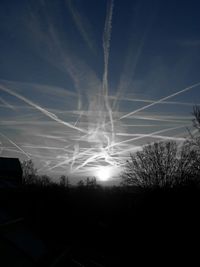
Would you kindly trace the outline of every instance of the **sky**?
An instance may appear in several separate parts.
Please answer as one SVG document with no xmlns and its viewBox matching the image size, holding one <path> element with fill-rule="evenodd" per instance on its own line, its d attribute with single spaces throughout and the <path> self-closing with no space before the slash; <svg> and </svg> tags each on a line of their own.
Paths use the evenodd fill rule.
<svg viewBox="0 0 200 267">
<path fill-rule="evenodd" d="M 168 140 L 183 141 L 187 134 L 187 128 L 192 129 L 192 106 L 200 104 L 200 18 L 199 14 L 200 2 L 193 0 L 189 1 L 179 0 L 168 1 L 150 0 L 45 0 L 1 0 L 0 5 L 0 157 L 17 157 L 23 160 L 32 159 L 40 174 L 49 174 L 55 180 L 62 174 L 70 176 L 75 182 L 77 177 L 96 176 L 100 179 L 118 181 L 126 160 L 130 154 L 141 149 L 143 145 L 160 140 Z"/>
</svg>

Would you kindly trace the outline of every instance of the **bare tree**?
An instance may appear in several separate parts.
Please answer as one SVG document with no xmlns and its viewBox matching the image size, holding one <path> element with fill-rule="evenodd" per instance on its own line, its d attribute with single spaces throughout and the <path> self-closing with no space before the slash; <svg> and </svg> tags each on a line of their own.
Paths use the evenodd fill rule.
<svg viewBox="0 0 200 267">
<path fill-rule="evenodd" d="M 194 117 L 193 122 L 193 124 L 194 128 L 198 131 L 194 134 L 192 134 L 189 130 L 190 136 L 190 140 L 189 138 L 190 146 L 192 146 L 194 150 L 199 151 L 200 154 L 200 106 L 195 106 L 193 107 L 193 111 L 192 113 Z"/>
<path fill-rule="evenodd" d="M 95 176 L 94 178 L 91 178 L 87 177 L 86 182 L 86 186 L 89 188 L 94 188 L 98 185 L 97 184 Z"/>
<path fill-rule="evenodd" d="M 191 180 L 199 175 L 199 166 L 198 168 L 199 157 L 197 151 L 190 147 L 190 143 L 186 141 L 180 146 L 175 142 L 169 141 L 167 142 L 159 142 L 151 144 L 144 146 L 143 150 L 130 155 L 130 158 L 125 165 L 125 169 L 121 176 L 123 185 L 133 185 L 143 187 L 152 187 L 156 186 L 161 187 L 167 186 L 172 187 L 179 184 L 184 184 Z"/>
<path fill-rule="evenodd" d="M 180 150 L 178 156 L 178 168 L 176 173 L 177 179 L 178 177 L 177 182 L 179 181 L 182 182 L 186 182 L 190 180 L 193 180 L 198 179 L 198 178 L 200 174 L 200 152 L 197 146 L 189 139 L 185 141 Z"/>
<path fill-rule="evenodd" d="M 192 113 L 194 116 L 193 122 L 193 126 L 199 131 L 200 131 L 200 107 L 198 106 L 194 106 L 193 108 L 193 112 Z"/>
<path fill-rule="evenodd" d="M 61 175 L 60 180 L 60 186 L 67 188 L 70 186 L 69 179 L 69 178 L 64 175 Z"/>
<path fill-rule="evenodd" d="M 23 175 L 23 180 L 25 184 L 31 184 L 36 182 L 37 178 L 37 170 L 34 165 L 33 161 L 30 159 L 28 160 L 26 160 L 22 162 L 21 167 L 22 165 Z"/>
<path fill-rule="evenodd" d="M 79 188 L 83 188 L 85 185 L 85 184 L 83 180 L 79 180 L 81 181 L 78 181 L 77 185 Z"/>
<path fill-rule="evenodd" d="M 40 176 L 38 180 L 38 184 L 40 184 L 42 186 L 47 186 L 51 185 L 51 181 L 50 177 L 46 175 L 41 175 L 43 176 Z"/>
</svg>

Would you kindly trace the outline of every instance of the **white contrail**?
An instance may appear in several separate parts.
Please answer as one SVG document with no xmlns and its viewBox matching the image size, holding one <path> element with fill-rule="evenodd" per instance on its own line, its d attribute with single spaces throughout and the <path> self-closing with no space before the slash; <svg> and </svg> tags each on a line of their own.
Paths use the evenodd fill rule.
<svg viewBox="0 0 200 267">
<path fill-rule="evenodd" d="M 92 150 L 92 148 L 88 148 L 90 149 L 87 149 L 83 152 L 81 152 L 78 154 L 73 158 L 71 157 L 70 159 L 64 160 L 64 161 L 57 164 L 52 167 L 51 167 L 48 169 L 49 171 L 58 167 L 60 167 L 65 164 L 67 164 L 78 158 L 79 158 L 84 155 L 87 155 L 87 152 Z"/>
<path fill-rule="evenodd" d="M 64 148 L 60 147 L 44 146 L 32 145 L 23 145 L 21 146 L 25 148 L 38 149 L 42 149 L 46 150 L 44 149 L 51 150 L 57 150 L 68 151 Z"/>
<path fill-rule="evenodd" d="M 1 97 L 0 96 L 0 101 L 7 107 L 11 109 L 15 110 L 14 106 L 11 105 Z"/>
<path fill-rule="evenodd" d="M 113 146 L 118 146 L 123 144 L 126 143 L 133 141 L 139 140 L 144 138 L 145 137 L 151 137 L 155 135 L 169 131 L 175 130 L 186 127 L 185 125 L 181 125 L 183 126 L 179 126 L 165 129 L 153 132 L 149 134 L 146 134 L 144 137 L 144 135 L 136 137 L 126 140 L 110 145 Z"/>
<path fill-rule="evenodd" d="M 31 157 L 20 147 L 13 141 L 9 138 L 3 134 L 1 132 L 0 134 L 1 136 L 6 139 L 12 144 L 25 155 L 28 156 L 26 157 L 30 159 Z"/>
<path fill-rule="evenodd" d="M 150 137 L 153 138 L 168 140 L 184 141 L 185 139 L 186 138 L 180 137 L 172 137 L 168 136 L 156 135 L 151 135 Z M 124 136 L 128 137 L 126 136 L 130 136 L 134 137 L 132 136 L 139 137 L 149 137 L 149 136 L 149 134 L 131 134 L 121 133 L 116 134 L 119 136 Z"/>
<path fill-rule="evenodd" d="M 24 152 L 20 151 L 20 150 L 15 148 L 1 147 L 0 150 L 0 155 L 3 150 L 5 151 L 17 153 L 22 154 L 24 154 Z"/>
<path fill-rule="evenodd" d="M 135 102 L 152 103 L 153 103 L 157 100 L 147 99 L 142 99 L 127 97 L 129 96 L 118 98 L 117 96 L 111 95 L 113 96 L 109 96 L 109 100 L 110 99 L 118 101 L 122 101 Z M 190 106 L 194 106 L 194 103 L 187 102 L 171 101 L 164 101 L 158 104 L 176 105 Z M 197 104 L 195 105 L 200 105 L 198 104 Z"/>
<path fill-rule="evenodd" d="M 108 96 L 108 63 L 109 59 L 110 41 L 111 37 L 112 21 L 113 10 L 114 4 L 114 0 L 111 0 L 108 2 L 107 11 L 105 23 L 103 37 L 103 41 L 104 61 L 104 65 L 103 84 L 103 97 L 104 95 L 106 109 L 108 110 L 109 117 L 111 125 L 112 139 L 112 143 L 114 140 L 114 126 L 112 114 L 112 110 L 109 103 Z"/>
<path fill-rule="evenodd" d="M 184 89 L 170 95 L 162 98 L 150 104 L 138 109 L 134 111 L 124 115 L 121 118 L 120 116 L 120 120 L 131 116 L 139 112 L 155 105 L 160 103 L 173 97 L 180 94 L 190 90 L 190 89 L 194 88 L 198 86 L 200 86 L 200 82 L 198 83 L 197 83 L 191 86 L 184 88 Z"/>
<path fill-rule="evenodd" d="M 83 115 L 84 111 L 82 111 L 84 110 L 80 111 L 80 116 L 79 114 L 78 118 L 74 124 L 74 126 L 75 128 L 77 124 Z"/>
<path fill-rule="evenodd" d="M 28 104 L 29 105 L 33 107 L 38 110 L 44 114 L 48 117 L 59 123 L 68 127 L 79 131 L 85 133 L 87 133 L 87 131 L 72 125 L 60 119 L 54 114 L 41 107 L 28 99 L 17 93 L 1 85 L 0 86 L 0 90 L 1 90 L 8 93 L 8 94 L 12 95 Z"/>
<path fill-rule="evenodd" d="M 104 95 L 108 95 L 108 62 L 109 58 L 110 42 L 111 37 L 112 21 L 112 16 L 113 12 L 114 2 L 113 0 L 110 0 L 108 3 L 106 18 L 105 23 L 103 37 L 103 41 L 104 59 L 104 67 L 103 84 L 103 90 Z"/>
<path fill-rule="evenodd" d="M 159 116 L 155 115 L 154 117 L 152 116 L 153 117 L 147 116 L 137 116 L 139 115 L 131 117 L 131 119 L 144 120 L 157 121 L 164 122 L 179 123 L 183 123 L 185 121 L 190 120 L 191 122 L 191 118 L 186 118 L 186 117 L 184 118 L 183 116 L 183 118 L 175 116 L 172 117 L 168 116 L 161 116 L 163 115 Z"/>
<path fill-rule="evenodd" d="M 76 156 L 79 155 L 79 144 L 78 143 L 74 145 L 74 149 L 72 157 L 72 161 L 70 166 L 71 170 L 71 172 L 76 159 Z"/>
<path fill-rule="evenodd" d="M 45 134 L 35 134 L 36 136 L 45 138 L 46 140 L 46 138 L 50 139 L 54 139 L 60 141 L 68 143 L 68 142 L 65 138 L 61 136 L 57 136 Z"/>
<path fill-rule="evenodd" d="M 99 157 L 99 154 L 96 154 L 90 157 L 86 160 L 85 159 L 84 163 L 76 167 L 77 168 L 73 171 L 76 171 L 80 169 L 81 168 L 82 168 L 89 163 L 92 162 Z"/>
</svg>

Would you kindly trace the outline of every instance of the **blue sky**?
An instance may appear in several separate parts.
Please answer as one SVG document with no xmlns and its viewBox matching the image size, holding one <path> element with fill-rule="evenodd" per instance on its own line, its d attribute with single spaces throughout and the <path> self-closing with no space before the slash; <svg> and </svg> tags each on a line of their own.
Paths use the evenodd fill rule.
<svg viewBox="0 0 200 267">
<path fill-rule="evenodd" d="M 146 1 L 116 0 L 112 1 L 100 0 L 59 0 L 55 1 L 37 0 L 8 1 L 1 1 L 0 16 L 0 146 L 1 156 L 10 156 L 22 159 L 32 158 L 40 172 L 56 177 L 62 174 L 69 174 L 73 177 L 78 176 L 95 175 L 103 165 L 110 169 L 114 179 L 122 168 L 125 159 L 129 153 L 140 149 L 142 145 L 159 140 L 171 139 L 181 141 L 187 134 L 186 127 L 192 126 L 192 106 L 200 102 L 200 79 L 199 75 L 200 63 L 200 19 L 199 15 L 200 5 L 199 1 Z"/>
</svg>

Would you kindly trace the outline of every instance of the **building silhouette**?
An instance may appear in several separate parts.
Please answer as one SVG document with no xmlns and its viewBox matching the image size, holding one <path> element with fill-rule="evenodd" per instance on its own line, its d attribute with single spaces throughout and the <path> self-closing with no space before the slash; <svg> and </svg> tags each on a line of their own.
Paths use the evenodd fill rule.
<svg viewBox="0 0 200 267">
<path fill-rule="evenodd" d="M 0 186 L 13 186 L 11 185 L 17 186 L 22 184 L 22 173 L 23 175 L 22 168 L 20 162 L 18 158 L 8 158 L 0 157 Z"/>
</svg>

